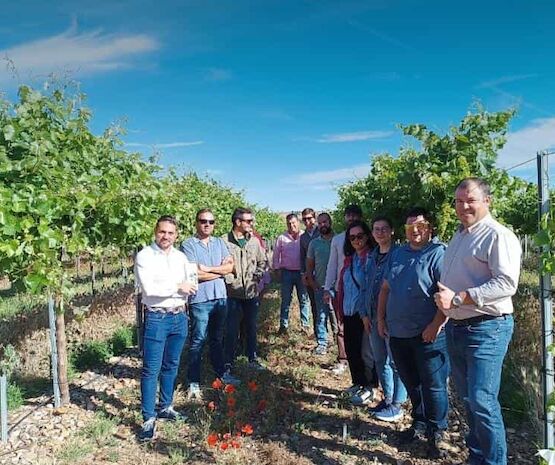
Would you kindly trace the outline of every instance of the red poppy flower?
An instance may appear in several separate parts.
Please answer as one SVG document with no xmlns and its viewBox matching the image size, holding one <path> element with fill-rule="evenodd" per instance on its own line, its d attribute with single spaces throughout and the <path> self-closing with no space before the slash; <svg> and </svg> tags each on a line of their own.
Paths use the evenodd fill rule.
<svg viewBox="0 0 555 465">
<path fill-rule="evenodd" d="M 228 397 L 226 402 L 227 402 L 228 407 L 229 407 L 233 408 L 236 404 L 236 399 L 232 397 Z"/>
<path fill-rule="evenodd" d="M 232 384 L 227 384 L 224 389 L 224 392 L 227 394 L 231 394 L 235 392 L 236 391 L 235 386 L 231 385 Z"/>
<path fill-rule="evenodd" d="M 223 386 L 223 382 L 218 378 L 216 378 L 212 383 L 212 388 L 215 389 L 221 389 Z"/>
<path fill-rule="evenodd" d="M 231 443 L 232 447 L 235 448 L 240 448 L 240 443 L 237 441 L 233 440 Z"/>
<path fill-rule="evenodd" d="M 223 442 L 225 443 L 221 443 L 220 447 L 222 451 L 223 449 L 224 451 L 228 449 L 229 445 L 227 442 Z"/>
<path fill-rule="evenodd" d="M 263 399 L 258 402 L 257 409 L 258 412 L 261 412 L 265 410 L 267 406 L 267 401 L 264 399 Z"/>
<path fill-rule="evenodd" d="M 214 433 L 211 434 L 207 436 L 207 444 L 208 442 L 209 446 L 213 447 L 217 444 L 218 440 L 218 435 Z"/>
<path fill-rule="evenodd" d="M 249 390 L 253 392 L 255 392 L 258 388 L 258 386 L 256 382 L 254 381 L 249 381 L 247 385 Z"/>
<path fill-rule="evenodd" d="M 253 429 L 252 425 L 249 424 L 245 424 L 241 429 L 242 433 L 243 433 L 246 435 L 252 435 L 254 430 Z"/>
<path fill-rule="evenodd" d="M 212 401 L 208 403 L 207 407 L 211 412 L 215 411 L 216 407 L 215 403 L 216 402 Z"/>
</svg>

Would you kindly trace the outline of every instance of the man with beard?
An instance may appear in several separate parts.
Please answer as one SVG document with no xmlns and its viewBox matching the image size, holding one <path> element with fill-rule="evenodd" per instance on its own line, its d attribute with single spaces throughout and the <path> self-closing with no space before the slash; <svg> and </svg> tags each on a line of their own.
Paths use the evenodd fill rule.
<svg viewBox="0 0 555 465">
<path fill-rule="evenodd" d="M 254 219 L 252 209 L 238 207 L 232 214 L 232 230 L 222 237 L 229 250 L 234 261 L 233 272 L 225 276 L 228 298 L 227 302 L 228 308 L 224 355 L 226 360 L 226 368 L 230 369 L 235 359 L 238 342 L 240 322 L 243 318 L 245 323 L 247 346 L 247 355 L 250 367 L 254 369 L 262 369 L 261 365 L 257 358 L 257 318 L 259 305 L 258 292 L 258 284 L 267 268 L 266 257 L 257 238 L 252 235 Z"/>
<path fill-rule="evenodd" d="M 316 341 L 318 345 L 315 350 L 315 355 L 325 355 L 327 352 L 327 327 L 328 317 L 331 317 L 332 327 L 337 325 L 337 321 L 333 313 L 333 317 L 329 304 L 324 303 L 324 291 L 323 286 L 325 281 L 327 265 L 329 260 L 332 239 L 334 235 L 332 228 L 331 229 L 332 220 L 329 214 L 324 212 L 318 215 L 317 221 L 319 234 L 316 238 L 309 243 L 306 261 L 306 276 L 309 287 L 313 290 L 315 298 L 314 324 Z"/>
</svg>

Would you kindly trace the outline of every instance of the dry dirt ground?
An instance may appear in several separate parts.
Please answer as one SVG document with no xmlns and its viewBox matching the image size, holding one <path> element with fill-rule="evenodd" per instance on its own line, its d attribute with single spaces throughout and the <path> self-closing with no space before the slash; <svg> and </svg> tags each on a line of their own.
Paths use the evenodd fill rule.
<svg viewBox="0 0 555 465">
<path fill-rule="evenodd" d="M 400 445 L 397 433 L 409 425 L 408 415 L 399 425 L 375 421 L 363 407 L 352 407 L 341 392 L 351 383 L 348 374 L 334 376 L 329 369 L 333 365 L 335 353 L 317 357 L 312 354 L 315 344 L 313 338 L 298 331 L 298 306 L 292 307 L 291 333 L 285 337 L 276 336 L 279 308 L 279 293 L 274 289 L 265 295 L 259 319 L 259 350 L 267 367 L 266 371 L 250 371 L 243 358 L 238 361 L 236 373 L 243 382 L 236 392 L 225 392 L 223 387 L 212 388 L 213 376 L 207 363 L 203 371 L 203 400 L 197 403 L 185 399 L 185 354 L 176 394 L 176 408 L 187 414 L 188 420 L 175 423 L 159 422 L 155 442 L 140 445 L 135 438 L 140 424 L 140 397 L 139 389 L 140 359 L 136 349 L 130 349 L 123 357 L 115 357 L 91 371 L 79 374 L 72 383 L 72 406 L 58 410 L 54 409 L 48 396 L 44 395 L 29 399 L 25 405 L 10 414 L 10 443 L 0 447 L 0 464 L 26 464 L 39 465 L 62 464 L 207 464 L 336 465 L 359 464 L 457 464 L 466 458 L 463 445 L 464 421 L 454 408 L 451 412 L 449 438 L 452 448 L 448 458 L 436 461 L 425 460 L 425 444 Z M 121 325 L 133 323 L 135 314 L 131 289 L 125 288 L 111 298 L 94 303 L 86 319 L 79 322 L 75 320 L 68 325 L 69 340 L 106 339 Z M 23 357 L 22 375 L 38 385 L 48 374 L 48 339 L 46 329 L 36 329 L 19 342 L 18 348 Z M 509 430 L 510 464 L 534 464 L 535 440 L 531 432 Z"/>
</svg>

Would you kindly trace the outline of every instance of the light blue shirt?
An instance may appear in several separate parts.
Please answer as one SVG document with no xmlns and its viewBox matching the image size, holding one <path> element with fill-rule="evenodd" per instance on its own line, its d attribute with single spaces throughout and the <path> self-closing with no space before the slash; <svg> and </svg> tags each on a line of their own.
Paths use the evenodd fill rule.
<svg viewBox="0 0 555 465">
<path fill-rule="evenodd" d="M 229 250 L 221 238 L 211 236 L 206 244 L 196 237 L 192 237 L 184 241 L 181 246 L 181 250 L 186 256 L 189 261 L 208 266 L 217 266 L 221 265 L 224 258 L 230 255 Z M 223 277 L 208 281 L 199 282 L 197 293 L 190 298 L 190 303 L 197 303 L 206 302 L 212 300 L 226 298 L 227 296 L 226 288 L 223 275 Z"/>
<path fill-rule="evenodd" d="M 435 316 L 437 311 L 433 296 L 437 289 L 437 281 L 439 281 L 446 247 L 434 238 L 430 243 L 420 250 L 414 250 L 407 244 L 396 249 L 392 253 L 386 278 L 390 288 L 386 311 L 386 321 L 389 333 L 391 337 L 407 338 L 419 336 Z"/>
<path fill-rule="evenodd" d="M 343 300 L 343 312 L 345 316 L 352 316 L 359 312 L 360 316 L 365 315 L 365 308 L 364 310 L 366 287 L 366 262 L 367 256 L 361 258 L 355 253 L 350 266 L 346 268 L 343 273 L 343 289 L 344 293 Z"/>
</svg>

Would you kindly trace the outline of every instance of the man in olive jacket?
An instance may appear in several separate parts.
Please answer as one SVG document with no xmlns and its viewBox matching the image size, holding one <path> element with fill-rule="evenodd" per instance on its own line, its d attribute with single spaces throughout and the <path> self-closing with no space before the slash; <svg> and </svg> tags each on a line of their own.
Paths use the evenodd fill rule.
<svg viewBox="0 0 555 465">
<path fill-rule="evenodd" d="M 226 327 L 225 348 L 226 365 L 230 368 L 235 359 L 241 320 L 244 319 L 246 332 L 247 352 L 250 367 L 257 369 L 261 367 L 256 355 L 257 335 L 257 318 L 259 305 L 258 292 L 258 283 L 267 269 L 267 263 L 266 256 L 257 238 L 252 235 L 254 218 L 252 210 L 245 208 L 236 208 L 232 216 L 232 230 L 222 237 L 234 259 L 234 267 L 233 272 L 225 276 L 228 310 Z"/>
</svg>

